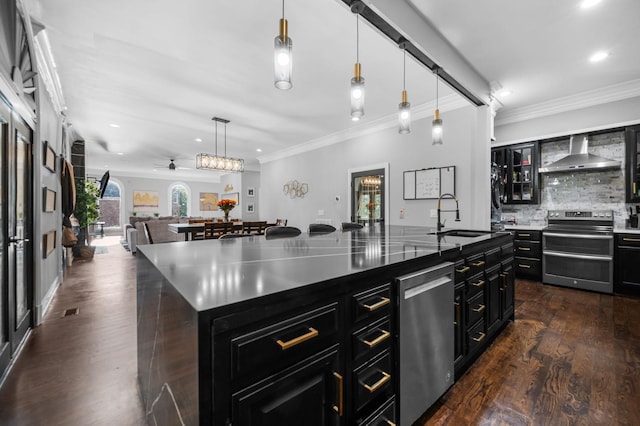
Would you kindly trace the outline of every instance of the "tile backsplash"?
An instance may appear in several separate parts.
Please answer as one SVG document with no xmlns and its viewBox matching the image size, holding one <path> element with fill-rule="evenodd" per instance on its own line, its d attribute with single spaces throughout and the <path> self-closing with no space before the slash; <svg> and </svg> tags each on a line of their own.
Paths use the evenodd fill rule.
<svg viewBox="0 0 640 426">
<path fill-rule="evenodd" d="M 518 224 L 545 225 L 548 210 L 562 209 L 577 210 L 614 210 L 615 227 L 624 227 L 625 221 L 628 217 L 628 207 L 625 203 L 625 154 L 624 131 L 589 136 L 589 152 L 606 158 L 622 161 L 621 169 L 599 171 L 561 172 L 541 174 L 540 179 L 541 201 L 539 205 L 502 205 L 502 220 L 515 220 Z M 541 164 L 545 165 L 558 160 L 567 155 L 569 151 L 569 138 L 565 140 L 542 143 L 541 148 Z"/>
</svg>

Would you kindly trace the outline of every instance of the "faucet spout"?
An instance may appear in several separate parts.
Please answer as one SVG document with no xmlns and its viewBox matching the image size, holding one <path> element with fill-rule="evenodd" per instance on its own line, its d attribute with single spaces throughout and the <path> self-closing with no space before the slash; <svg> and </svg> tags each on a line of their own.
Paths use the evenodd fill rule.
<svg viewBox="0 0 640 426">
<path fill-rule="evenodd" d="M 460 221 L 459 207 L 459 203 L 457 198 L 453 194 L 449 193 L 441 194 L 438 199 L 437 206 L 437 234 L 441 231 L 444 226 L 444 222 L 441 222 L 441 212 L 455 212 L 456 216 L 455 217 L 455 221 Z M 456 210 L 441 210 L 441 201 L 444 199 L 453 199 L 456 204 Z"/>
</svg>

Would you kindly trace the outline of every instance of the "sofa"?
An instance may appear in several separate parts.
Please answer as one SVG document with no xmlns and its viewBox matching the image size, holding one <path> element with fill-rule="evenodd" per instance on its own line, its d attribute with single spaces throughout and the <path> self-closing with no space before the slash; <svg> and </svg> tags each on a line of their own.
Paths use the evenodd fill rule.
<svg viewBox="0 0 640 426">
<path fill-rule="evenodd" d="M 173 223 L 188 223 L 189 219 L 194 219 L 189 217 L 168 216 L 155 218 L 151 217 L 143 217 L 133 216 L 129 218 L 129 224 L 126 225 L 124 232 L 128 246 L 132 254 L 136 253 L 138 245 L 149 244 L 144 227 L 146 224 L 154 243 L 162 243 L 180 241 L 184 241 L 184 234 L 177 234 L 168 230 L 168 224 Z"/>
</svg>

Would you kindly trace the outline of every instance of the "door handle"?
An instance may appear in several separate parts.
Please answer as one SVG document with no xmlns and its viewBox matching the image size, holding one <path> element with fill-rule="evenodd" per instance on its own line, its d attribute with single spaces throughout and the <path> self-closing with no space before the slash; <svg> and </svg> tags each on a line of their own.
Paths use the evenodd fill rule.
<svg viewBox="0 0 640 426">
<path fill-rule="evenodd" d="M 332 373 L 337 380 L 338 382 L 338 404 L 333 406 L 334 411 L 340 416 L 344 415 L 343 414 L 343 402 L 344 398 L 343 389 L 343 376 L 336 372 Z"/>
<path fill-rule="evenodd" d="M 13 238 L 9 238 L 9 243 L 15 243 L 28 242 L 31 241 L 27 238 L 28 239 L 21 238 L 11 237 Z"/>
</svg>

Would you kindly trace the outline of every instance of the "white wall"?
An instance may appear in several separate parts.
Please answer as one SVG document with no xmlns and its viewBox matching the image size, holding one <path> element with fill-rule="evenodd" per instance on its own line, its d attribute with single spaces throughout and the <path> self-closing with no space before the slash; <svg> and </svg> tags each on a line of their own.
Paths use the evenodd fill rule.
<svg viewBox="0 0 640 426">
<path fill-rule="evenodd" d="M 288 224 L 303 229 L 318 219 L 330 219 L 334 225 L 349 220 L 348 214 L 349 198 L 347 169 L 389 163 L 389 189 L 390 216 L 386 222 L 393 225 L 414 225 L 435 227 L 436 219 L 430 217 L 430 210 L 436 208 L 436 200 L 403 200 L 403 171 L 408 170 L 442 166 L 456 166 L 456 194 L 460 200 L 461 222 L 455 224 L 453 214 L 444 214 L 449 227 L 489 229 L 490 223 L 489 186 L 489 113 L 487 108 L 469 106 L 442 114 L 445 132 L 443 145 L 433 146 L 431 142 L 431 118 L 417 120 L 412 125 L 412 134 L 399 136 L 395 125 L 375 133 L 293 156 L 264 163 L 261 168 L 261 212 L 263 217 L 288 219 Z M 294 179 L 308 184 L 309 190 L 304 198 L 291 198 L 283 194 L 282 188 L 285 183 Z M 400 209 L 405 210 L 404 219 L 400 219 Z"/>
</svg>

